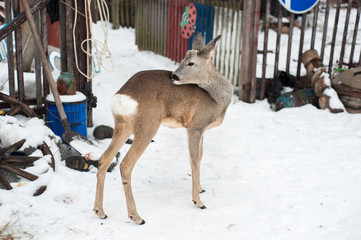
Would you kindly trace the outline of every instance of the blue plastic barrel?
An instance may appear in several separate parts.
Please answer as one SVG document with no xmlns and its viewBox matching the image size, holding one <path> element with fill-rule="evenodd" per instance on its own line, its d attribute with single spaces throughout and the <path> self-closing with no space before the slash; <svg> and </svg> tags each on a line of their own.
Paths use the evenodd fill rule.
<svg viewBox="0 0 361 240">
<path fill-rule="evenodd" d="M 60 95 L 60 98 L 63 104 L 64 110 L 70 125 L 72 131 L 76 132 L 86 137 L 87 137 L 87 107 L 86 96 L 80 92 L 76 92 L 76 95 Z M 47 122 L 48 127 L 57 135 L 61 137 L 65 131 L 62 125 L 58 110 L 53 97 L 50 93 L 46 98 L 47 106 L 46 110 Z"/>
</svg>

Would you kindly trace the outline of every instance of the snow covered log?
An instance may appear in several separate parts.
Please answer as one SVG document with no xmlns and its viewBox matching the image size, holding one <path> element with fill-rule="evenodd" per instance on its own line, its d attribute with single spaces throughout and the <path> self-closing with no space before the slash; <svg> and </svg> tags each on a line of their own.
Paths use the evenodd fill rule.
<svg viewBox="0 0 361 240">
<path fill-rule="evenodd" d="M 337 93 L 332 89 L 330 80 L 328 74 L 325 73 L 326 69 L 323 67 L 322 60 L 318 53 L 314 48 L 309 50 L 305 51 L 301 57 L 301 60 L 305 67 L 307 71 L 307 76 L 311 81 L 315 94 L 318 99 L 319 107 L 322 109 L 329 109 L 330 112 L 334 113 L 343 112 L 343 106 L 338 98 Z"/>
</svg>

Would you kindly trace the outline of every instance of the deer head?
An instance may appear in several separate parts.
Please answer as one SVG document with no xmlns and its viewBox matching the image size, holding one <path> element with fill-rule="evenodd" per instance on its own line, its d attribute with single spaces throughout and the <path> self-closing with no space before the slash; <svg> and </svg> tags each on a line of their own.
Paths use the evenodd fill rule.
<svg viewBox="0 0 361 240">
<path fill-rule="evenodd" d="M 178 69 L 173 72 L 170 76 L 172 83 L 177 85 L 188 84 L 200 84 L 209 81 L 211 77 L 210 76 L 216 71 L 211 61 L 211 58 L 216 48 L 218 40 L 221 38 L 221 35 L 218 36 L 211 41 L 205 46 L 203 36 L 199 33 L 197 33 L 192 43 L 192 50 L 188 50 L 185 57 L 182 61 Z"/>
</svg>

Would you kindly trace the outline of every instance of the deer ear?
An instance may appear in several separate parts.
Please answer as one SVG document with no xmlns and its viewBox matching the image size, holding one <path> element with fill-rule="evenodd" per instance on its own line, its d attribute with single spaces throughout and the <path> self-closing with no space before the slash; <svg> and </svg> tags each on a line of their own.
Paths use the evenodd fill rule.
<svg viewBox="0 0 361 240">
<path fill-rule="evenodd" d="M 202 47 L 203 49 L 205 45 L 204 44 L 204 39 L 201 33 L 197 32 L 193 40 L 192 45 L 192 50 L 193 50 L 201 51 Z"/>
<path fill-rule="evenodd" d="M 207 58 L 210 58 L 213 54 L 214 53 L 217 46 L 217 44 L 219 40 L 221 37 L 221 35 L 218 36 L 209 42 L 201 51 L 203 55 Z"/>
</svg>

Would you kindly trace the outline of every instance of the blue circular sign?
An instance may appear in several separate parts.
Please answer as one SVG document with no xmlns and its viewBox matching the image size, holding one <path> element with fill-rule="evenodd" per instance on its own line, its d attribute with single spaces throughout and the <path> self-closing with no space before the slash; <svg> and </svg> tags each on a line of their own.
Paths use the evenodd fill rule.
<svg viewBox="0 0 361 240">
<path fill-rule="evenodd" d="M 285 8 L 289 11 L 293 13 L 300 14 L 307 12 L 313 8 L 319 1 L 320 0 L 279 0 L 279 1 L 283 6 Z"/>
</svg>

